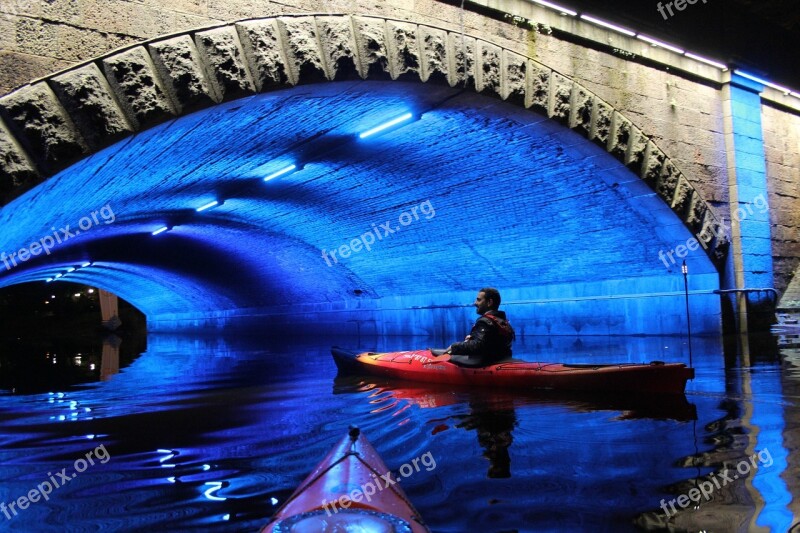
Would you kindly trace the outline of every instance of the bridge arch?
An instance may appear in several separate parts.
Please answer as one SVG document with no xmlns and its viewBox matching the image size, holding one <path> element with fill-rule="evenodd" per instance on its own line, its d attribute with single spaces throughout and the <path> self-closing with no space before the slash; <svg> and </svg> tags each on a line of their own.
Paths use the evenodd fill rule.
<svg viewBox="0 0 800 533">
<path fill-rule="evenodd" d="M 683 235 L 705 235 L 709 260 L 719 269 L 728 246 L 728 237 L 719 217 L 662 149 L 628 119 L 583 86 L 536 61 L 486 41 L 439 28 L 388 19 L 342 15 L 302 15 L 248 20 L 189 32 L 126 48 L 31 84 L 0 99 L 0 153 L 3 157 L 2 180 L 14 186 L 10 199 L 36 186 L 32 193 L 59 191 L 57 182 L 66 171 L 96 173 L 92 158 L 103 156 L 150 131 L 162 133 L 174 120 L 191 120 L 194 112 L 219 108 L 218 114 L 235 111 L 239 102 L 258 102 L 258 96 L 306 87 L 313 93 L 330 81 L 367 83 L 422 82 L 430 94 L 421 98 L 429 111 L 461 97 L 466 104 L 487 96 L 532 110 L 529 120 L 556 137 L 562 129 L 581 136 L 620 162 L 606 183 L 595 184 L 604 189 L 617 187 L 622 168 L 639 176 L 627 181 L 628 197 L 646 198 L 647 209 L 657 210 L 652 201 L 661 202 L 684 226 Z M 204 308 L 198 299 L 184 298 L 198 313 L 186 314 L 157 302 L 145 309 L 165 323 L 170 318 L 196 322 L 200 312 L 207 318 L 246 314 L 248 310 L 231 311 L 241 305 L 220 286 L 211 291 L 220 297 Z M 169 289 L 172 282 L 149 269 L 117 269 L 100 261 L 92 263 L 93 272 L 107 269 L 104 288 L 135 277 L 152 292 Z M 382 294 L 370 289 L 361 272 L 351 270 L 323 275 L 332 291 L 363 285 L 367 296 L 387 298 L 390 287 Z M 592 323 L 590 306 L 568 320 L 573 332 L 610 332 L 625 318 L 603 318 Z M 213 224 L 188 236 L 181 252 L 202 255 L 213 230 L 238 234 L 236 223 L 220 229 Z M 292 257 L 304 257 L 313 252 L 307 243 L 282 236 L 274 240 Z M 51 276 L 47 268 L 21 270 L 6 281 L 21 282 Z M 76 247 L 53 271 L 91 254 L 88 246 Z M 186 215 L 176 205 L 152 215 L 172 223 Z M 513 293 L 521 304 L 534 308 L 544 301 L 523 291 Z M 248 303 L 255 307 L 268 306 L 269 294 L 281 294 L 275 285 Z M 163 246 L 143 242 L 147 256 L 167 253 Z M 554 332 L 552 323 L 537 319 L 531 330 Z M 578 150 L 589 150 L 567 135 L 559 141 Z M 641 312 L 642 302 L 617 312 L 633 316 Z M 114 236 L 109 235 L 103 252 L 113 257 Z M 661 331 L 674 331 L 679 321 L 675 316 Z M 145 213 L 135 214 L 142 219 L 135 229 L 147 228 Z M 591 302 L 596 294 L 573 295 Z M 647 330 L 640 325 L 622 331 L 637 332 Z M 318 315 L 318 305 L 303 311 Z M 248 246 L 238 246 L 236 254 L 244 254 Z M 71 276 L 77 281 L 84 277 L 80 271 Z M 406 326 L 418 319 L 402 318 Z M 182 293 L 200 290 L 196 284 Z M 402 302 L 398 307 L 421 307 Z M 220 261 L 226 255 L 216 249 Z"/>
<path fill-rule="evenodd" d="M 482 94 L 495 96 L 538 112 L 573 129 L 599 145 L 639 175 L 696 235 L 708 236 L 706 251 L 717 265 L 723 260 L 730 240 L 722 220 L 661 148 L 629 119 L 580 84 L 534 60 L 481 39 L 438 28 L 389 19 L 346 15 L 300 15 L 240 21 L 146 42 L 91 61 L 33 83 L 0 99 L 0 156 L 5 163 L 0 169 L 0 180 L 13 196 L 81 159 L 136 132 L 193 111 L 252 94 L 309 83 L 352 79 L 417 81 L 462 86 Z"/>
</svg>

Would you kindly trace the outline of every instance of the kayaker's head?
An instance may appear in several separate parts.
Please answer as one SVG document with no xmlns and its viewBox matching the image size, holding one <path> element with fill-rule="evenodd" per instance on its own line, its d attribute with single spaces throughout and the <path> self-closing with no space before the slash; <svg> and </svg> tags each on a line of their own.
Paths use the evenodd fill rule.
<svg viewBox="0 0 800 533">
<path fill-rule="evenodd" d="M 501 298 L 498 290 L 494 288 L 482 288 L 479 292 L 473 305 L 476 307 L 477 314 L 482 315 L 491 310 L 498 310 L 501 302 Z"/>
</svg>

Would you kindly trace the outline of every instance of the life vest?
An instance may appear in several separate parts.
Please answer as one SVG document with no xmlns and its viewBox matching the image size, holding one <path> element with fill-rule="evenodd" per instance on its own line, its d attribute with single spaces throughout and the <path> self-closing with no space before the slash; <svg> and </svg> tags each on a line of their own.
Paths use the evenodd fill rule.
<svg viewBox="0 0 800 533">
<path fill-rule="evenodd" d="M 498 326 L 499 331 L 502 336 L 507 339 L 514 340 L 515 338 L 515 333 L 510 323 L 506 320 L 504 320 L 487 313 L 481 316 L 484 318 L 489 318 L 494 324 Z"/>
</svg>

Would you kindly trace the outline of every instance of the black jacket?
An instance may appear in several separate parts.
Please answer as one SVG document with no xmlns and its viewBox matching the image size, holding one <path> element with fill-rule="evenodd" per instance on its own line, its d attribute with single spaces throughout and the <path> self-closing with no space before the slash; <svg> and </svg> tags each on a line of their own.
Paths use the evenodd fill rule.
<svg viewBox="0 0 800 533">
<path fill-rule="evenodd" d="M 458 342 L 451 345 L 451 354 L 456 355 L 465 355 L 470 356 L 470 360 L 474 359 L 479 360 L 483 364 L 491 364 L 492 360 L 506 358 L 512 355 L 512 344 L 515 334 L 503 311 L 495 310 L 489 310 L 476 321 L 470 333 L 470 339 L 463 342 Z"/>
</svg>

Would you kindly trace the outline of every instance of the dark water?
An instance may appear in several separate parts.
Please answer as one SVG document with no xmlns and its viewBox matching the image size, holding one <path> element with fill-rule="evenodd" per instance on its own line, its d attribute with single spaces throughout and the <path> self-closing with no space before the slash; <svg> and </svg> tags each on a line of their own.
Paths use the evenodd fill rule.
<svg viewBox="0 0 800 533">
<path fill-rule="evenodd" d="M 121 357 L 116 371 L 113 350 L 96 346 L 83 349 L 79 365 L 66 346 L 58 356 L 80 371 L 64 367 L 55 376 L 24 358 L 46 357 L 14 346 L 0 361 L 0 501 L 7 505 L 64 471 L 70 480 L 8 519 L 0 512 L 0 528 L 24 531 L 123 531 L 146 530 L 252 531 L 260 528 L 352 423 L 359 425 L 392 470 L 429 452 L 436 464 L 401 480 L 405 490 L 434 531 L 621 531 L 665 527 L 667 519 L 661 506 L 707 481 L 718 481 L 708 499 L 676 510 L 669 522 L 675 529 L 726 531 L 754 529 L 787 531 L 797 520 L 793 495 L 798 493 L 798 395 L 800 351 L 794 339 L 781 349 L 774 338 L 745 347 L 715 339 L 693 340 L 697 379 L 689 384 L 685 400 L 644 404 L 627 400 L 544 395 L 509 395 L 501 391 L 451 390 L 354 378 L 338 378 L 328 349 L 332 343 L 375 351 L 433 345 L 421 339 L 317 339 L 295 343 L 229 338 L 202 338 L 150 335 L 143 355 Z M 531 338 L 519 340 L 515 352 L 526 359 L 583 362 L 688 360 L 688 352 L 682 339 L 602 338 Z M 747 474 L 732 480 L 737 465 L 756 454 Z M 727 464 L 730 483 L 720 476 Z M 94 464 L 78 461 L 90 453 Z"/>
</svg>

